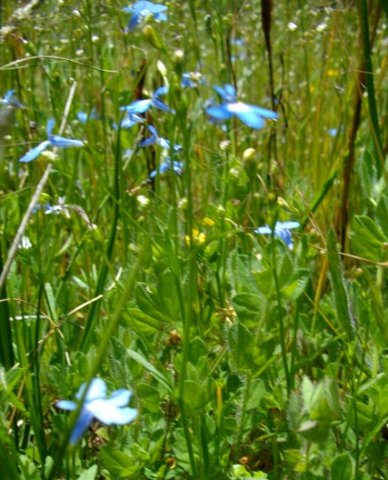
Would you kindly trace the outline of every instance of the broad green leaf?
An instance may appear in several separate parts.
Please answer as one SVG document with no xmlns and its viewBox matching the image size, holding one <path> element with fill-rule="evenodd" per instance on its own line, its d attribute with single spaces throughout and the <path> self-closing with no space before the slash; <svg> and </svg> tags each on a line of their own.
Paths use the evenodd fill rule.
<svg viewBox="0 0 388 480">
<path fill-rule="evenodd" d="M 159 320 L 160 322 L 167 323 L 171 322 L 171 317 L 167 313 L 160 302 L 158 296 L 158 294 L 155 288 L 143 283 L 138 283 L 135 290 L 136 301 L 138 306 L 141 311 L 150 317 Z"/>
<path fill-rule="evenodd" d="M 141 404 L 145 410 L 155 413 L 160 412 L 161 407 L 160 402 L 160 398 L 159 389 L 155 388 L 150 385 L 144 383 L 140 383 L 136 385 L 136 389 L 137 397 L 141 400 Z"/>
<path fill-rule="evenodd" d="M 373 260 L 380 261 L 383 259 L 384 251 L 384 245 L 388 240 L 388 239 L 379 225 L 372 219 L 366 216 L 355 216 L 352 223 L 351 240 L 352 251 L 358 255 Z"/>
<path fill-rule="evenodd" d="M 95 480 L 97 473 L 98 470 L 97 465 L 94 465 L 92 466 L 86 470 L 84 470 L 78 478 L 78 480 Z"/>
<path fill-rule="evenodd" d="M 115 448 L 109 447 L 103 447 L 100 452 L 100 457 L 101 463 L 105 469 L 107 469 L 113 476 L 113 478 L 125 478 L 127 479 L 134 478 L 133 475 L 137 472 L 137 467 L 132 456 L 119 450 Z"/>
<path fill-rule="evenodd" d="M 159 320 L 153 316 L 151 316 L 141 310 L 137 308 L 129 308 L 126 313 L 128 313 L 129 317 L 130 318 L 126 317 L 126 323 L 131 327 L 131 320 L 135 320 L 137 322 L 144 324 L 148 327 L 155 331 L 160 329 L 161 324 Z"/>
<path fill-rule="evenodd" d="M 295 272 L 284 286 L 282 287 L 281 292 L 285 297 L 291 300 L 295 300 L 302 294 L 306 287 L 308 280 L 309 276 L 309 272 L 304 269 L 300 269 Z"/>
<path fill-rule="evenodd" d="M 228 328 L 228 340 L 229 346 L 233 360 L 237 369 L 248 369 L 253 367 L 252 354 L 252 335 L 246 326 L 239 321 Z"/>
<path fill-rule="evenodd" d="M 354 480 L 355 476 L 355 461 L 352 456 L 347 451 L 336 456 L 332 463 L 331 467 L 330 476 L 331 480 Z"/>
<path fill-rule="evenodd" d="M 204 395 L 203 390 L 200 384 L 194 381 L 190 380 L 185 380 L 184 385 L 184 392 L 183 399 L 186 406 L 193 414 L 198 414 L 203 407 L 206 400 Z"/>
<path fill-rule="evenodd" d="M 234 295 L 233 300 L 233 305 L 239 318 L 242 322 L 246 323 L 250 326 L 258 326 L 259 322 L 262 317 L 262 310 L 265 305 L 265 301 L 259 296 L 254 294 L 244 293 Z"/>
<path fill-rule="evenodd" d="M 260 403 L 264 396 L 266 392 L 266 390 L 263 382 L 259 381 L 254 384 L 251 387 L 246 404 L 245 406 L 246 410 L 257 409 L 259 408 Z"/>
</svg>

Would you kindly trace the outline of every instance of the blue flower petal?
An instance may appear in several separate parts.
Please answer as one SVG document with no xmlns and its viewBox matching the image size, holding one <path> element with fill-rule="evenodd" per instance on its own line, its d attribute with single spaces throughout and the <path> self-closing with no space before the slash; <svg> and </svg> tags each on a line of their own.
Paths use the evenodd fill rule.
<svg viewBox="0 0 388 480">
<path fill-rule="evenodd" d="M 52 118 L 47 121 L 46 130 L 46 131 L 48 138 L 52 133 L 52 131 L 55 125 L 55 120 Z"/>
<path fill-rule="evenodd" d="M 156 137 L 154 136 L 152 136 L 142 140 L 139 144 L 141 147 L 145 147 L 153 145 L 156 141 Z"/>
<path fill-rule="evenodd" d="M 240 102 L 230 103 L 224 105 L 225 109 L 234 114 L 242 121 L 247 125 L 253 128 L 260 129 L 264 127 L 265 121 L 248 105 L 244 103 Z"/>
<path fill-rule="evenodd" d="M 50 144 L 51 143 L 47 140 L 30 150 L 24 155 L 19 159 L 19 162 L 26 163 L 30 162 L 38 157 Z"/>
<path fill-rule="evenodd" d="M 244 123 L 248 126 L 252 128 L 258 129 L 262 129 L 265 125 L 264 121 L 260 116 L 256 115 L 252 112 L 246 111 L 248 112 L 242 112 L 236 113 L 236 116 Z"/>
<path fill-rule="evenodd" d="M 86 395 L 85 402 L 88 402 L 100 398 L 106 397 L 107 388 L 105 382 L 100 378 L 94 378 L 90 383 L 88 390 Z M 76 397 L 79 401 L 81 399 L 84 393 L 86 386 L 83 382 L 76 395 Z"/>
<path fill-rule="evenodd" d="M 80 438 L 87 429 L 91 423 L 93 419 L 93 414 L 87 410 L 83 409 L 80 414 L 72 431 L 70 437 L 70 443 L 73 444 L 77 443 Z"/>
<path fill-rule="evenodd" d="M 153 98 L 158 97 L 161 95 L 164 95 L 168 93 L 168 86 L 161 86 L 154 92 L 153 97 Z"/>
<path fill-rule="evenodd" d="M 128 7 L 124 7 L 122 11 L 133 14 L 128 25 L 128 30 L 132 32 L 135 28 L 141 21 L 144 17 L 151 16 L 158 21 L 166 21 L 168 16 L 164 13 L 167 9 L 166 6 L 159 4 L 154 4 L 148 1 L 139 1 Z"/>
<path fill-rule="evenodd" d="M 236 91 L 233 85 L 227 84 L 223 87 L 215 86 L 214 88 L 219 94 L 225 102 L 236 102 Z"/>
<path fill-rule="evenodd" d="M 262 117 L 270 119 L 276 119 L 278 118 L 278 114 L 275 112 L 271 110 L 266 109 L 253 105 L 248 105 L 255 113 Z"/>
<path fill-rule="evenodd" d="M 110 405 L 109 400 L 96 400 L 87 406 L 89 410 L 93 415 L 93 416 L 103 423 L 107 425 L 117 424 L 120 425 L 126 424 L 132 422 L 137 416 L 137 410 L 129 407 L 125 407 L 119 408 L 114 405 Z"/>
<path fill-rule="evenodd" d="M 283 222 L 276 222 L 275 228 L 279 228 L 292 229 L 300 227 L 300 223 L 295 221 L 287 221 Z"/>
<path fill-rule="evenodd" d="M 216 119 L 228 120 L 228 119 L 232 118 L 233 114 L 233 113 L 227 110 L 226 105 L 218 105 L 214 106 L 208 107 L 206 111 L 208 115 Z"/>
<path fill-rule="evenodd" d="M 166 14 L 161 12 L 159 13 L 155 13 L 154 16 L 155 20 L 162 22 L 163 21 L 167 21 L 168 18 Z"/>
<path fill-rule="evenodd" d="M 122 119 L 121 124 L 121 128 L 129 129 L 130 128 L 139 123 L 144 122 L 145 119 L 135 114 L 128 113 L 127 116 Z"/>
<path fill-rule="evenodd" d="M 293 243 L 291 233 L 288 229 L 282 228 L 275 228 L 275 236 L 276 236 L 282 240 L 288 247 L 288 248 L 292 250 L 293 248 Z"/>
<path fill-rule="evenodd" d="M 129 105 L 119 108 L 122 110 L 124 110 L 129 113 L 135 114 L 144 113 L 151 107 L 152 103 L 153 102 L 149 99 L 145 99 L 141 100 L 136 100 Z"/>
<path fill-rule="evenodd" d="M 291 251 L 293 248 L 293 242 L 290 230 L 291 229 L 297 228 L 301 225 L 297 222 L 293 221 L 288 221 L 284 222 L 276 222 L 273 232 L 268 225 L 254 229 L 255 233 L 264 234 L 272 234 L 277 237 L 281 239 L 288 247 Z"/>
<path fill-rule="evenodd" d="M 272 231 L 269 226 L 266 225 L 266 226 L 259 227 L 254 230 L 255 233 L 262 234 L 272 234 Z"/>
<path fill-rule="evenodd" d="M 78 147 L 82 147 L 84 144 L 82 141 L 74 139 L 70 139 L 62 137 L 58 135 L 50 135 L 49 137 L 49 141 L 52 146 L 60 148 Z"/>
<path fill-rule="evenodd" d="M 166 150 L 169 150 L 170 148 L 170 142 L 164 138 L 160 137 L 158 137 L 157 140 L 157 144 L 161 147 Z M 174 148 L 175 150 L 175 145 Z"/>
<path fill-rule="evenodd" d="M 130 32 L 134 31 L 136 27 L 139 23 L 140 19 L 140 15 L 137 13 L 133 13 L 131 18 L 128 24 L 128 27 L 127 27 Z"/>
<path fill-rule="evenodd" d="M 77 118 L 81 123 L 85 124 L 88 120 L 88 115 L 87 113 L 83 111 L 80 111 L 76 113 Z"/>
<path fill-rule="evenodd" d="M 115 391 L 114 391 L 111 396 L 108 400 L 110 405 L 115 405 L 113 406 L 120 407 L 127 406 L 129 402 L 132 395 L 130 391 L 126 389 L 119 389 Z"/>
<path fill-rule="evenodd" d="M 163 102 L 163 101 L 158 98 L 154 97 L 152 101 L 153 106 L 154 106 L 159 109 L 166 112 L 170 112 L 172 111 L 170 107 Z"/>
<path fill-rule="evenodd" d="M 56 402 L 56 406 L 61 409 L 66 410 L 74 410 L 77 408 L 77 404 L 75 402 L 67 400 L 60 400 Z"/>
</svg>

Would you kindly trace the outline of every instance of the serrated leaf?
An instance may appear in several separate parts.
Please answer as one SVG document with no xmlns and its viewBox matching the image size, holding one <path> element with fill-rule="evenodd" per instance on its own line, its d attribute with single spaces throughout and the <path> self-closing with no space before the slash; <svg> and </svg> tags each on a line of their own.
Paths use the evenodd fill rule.
<svg viewBox="0 0 388 480">
<path fill-rule="evenodd" d="M 235 365 L 237 369 L 245 369 L 253 367 L 252 356 L 252 335 L 246 326 L 240 322 L 238 322 L 229 327 L 228 332 L 228 340 L 229 346 Z"/>
</svg>

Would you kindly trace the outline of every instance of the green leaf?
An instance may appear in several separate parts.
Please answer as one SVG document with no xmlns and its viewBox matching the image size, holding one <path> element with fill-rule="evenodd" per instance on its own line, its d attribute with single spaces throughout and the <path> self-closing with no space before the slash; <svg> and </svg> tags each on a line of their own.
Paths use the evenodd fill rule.
<svg viewBox="0 0 388 480">
<path fill-rule="evenodd" d="M 187 409 L 193 413 L 191 414 L 197 414 L 203 407 L 206 400 L 205 400 L 202 387 L 199 383 L 191 380 L 185 380 L 184 385 L 184 392 L 183 399 Z"/>
<path fill-rule="evenodd" d="M 251 368 L 255 365 L 252 360 L 252 335 L 246 326 L 240 322 L 239 322 L 232 325 L 228 330 L 228 340 L 229 346 L 235 365 L 237 369 L 244 369 Z"/>
<path fill-rule="evenodd" d="M 125 318 L 126 323 L 129 327 L 133 327 L 133 320 L 142 324 L 148 327 L 154 331 L 160 329 L 161 324 L 159 320 L 153 316 L 151 316 L 139 309 L 135 308 L 129 308 L 126 313 L 130 316 Z"/>
<path fill-rule="evenodd" d="M 138 353 L 133 350 L 129 349 L 127 351 L 127 355 L 130 357 L 146 369 L 155 379 L 159 383 L 164 386 L 169 393 L 172 393 L 172 387 L 162 373 L 157 370 L 152 364 Z"/>
<path fill-rule="evenodd" d="M 103 447 L 100 452 L 100 458 L 102 466 L 110 472 L 113 476 L 113 478 L 135 478 L 131 476 L 137 472 L 137 467 L 132 456 L 119 450 L 115 448 L 109 447 Z"/>
<path fill-rule="evenodd" d="M 264 303 L 262 298 L 257 295 L 246 293 L 242 293 L 234 296 L 233 299 L 233 305 L 240 320 L 248 325 L 257 326 L 259 322 L 262 317 L 262 310 Z"/>
<path fill-rule="evenodd" d="M 332 463 L 331 467 L 330 476 L 331 480 L 339 480 L 337 479 L 346 480 L 354 480 L 355 476 L 355 462 L 352 456 L 347 451 L 336 456 Z"/>
<path fill-rule="evenodd" d="M 327 246 L 328 254 L 329 268 L 332 286 L 333 288 L 337 314 L 338 321 L 340 325 L 346 333 L 350 340 L 353 336 L 353 329 L 351 316 L 348 305 L 349 305 L 348 296 L 345 286 L 345 281 L 343 276 L 342 267 L 338 253 L 336 243 L 336 239 L 333 230 L 329 230 Z"/>
<path fill-rule="evenodd" d="M 157 291 L 155 288 L 143 283 L 138 283 L 135 290 L 136 301 L 138 306 L 140 310 L 150 317 L 158 320 L 164 323 L 169 323 L 171 319 L 170 315 L 166 314 L 166 311 L 163 307 L 159 300 Z"/>
<path fill-rule="evenodd" d="M 287 298 L 291 300 L 295 300 L 302 294 L 306 287 L 308 281 L 309 275 L 308 270 L 303 269 L 299 269 L 293 274 L 287 284 L 283 286 L 281 290 L 282 294 Z"/>
<path fill-rule="evenodd" d="M 388 239 L 381 228 L 374 220 L 369 217 L 363 216 L 355 216 L 352 223 L 351 242 L 352 250 L 358 255 L 372 260 L 379 261 L 383 260 L 384 250 L 384 245 L 388 240 Z"/>
<path fill-rule="evenodd" d="M 97 475 L 97 465 L 94 465 L 92 466 L 86 470 L 84 470 L 78 478 L 78 480 L 95 480 L 95 479 Z"/>
<path fill-rule="evenodd" d="M 388 198 L 387 196 L 383 196 L 380 200 L 376 208 L 376 218 L 379 223 L 384 234 L 386 239 L 388 239 Z M 387 1 L 387 5 L 388 7 L 388 3 Z"/>
<path fill-rule="evenodd" d="M 245 408 L 248 410 L 254 409 L 258 409 L 260 403 L 264 396 L 266 392 L 266 390 L 263 381 L 259 381 L 251 387 L 246 404 Z"/>
<path fill-rule="evenodd" d="M 141 399 L 141 403 L 144 409 L 154 413 L 160 412 L 160 395 L 158 389 L 155 388 L 147 384 L 143 383 L 139 383 L 136 387 L 137 398 Z"/>
</svg>

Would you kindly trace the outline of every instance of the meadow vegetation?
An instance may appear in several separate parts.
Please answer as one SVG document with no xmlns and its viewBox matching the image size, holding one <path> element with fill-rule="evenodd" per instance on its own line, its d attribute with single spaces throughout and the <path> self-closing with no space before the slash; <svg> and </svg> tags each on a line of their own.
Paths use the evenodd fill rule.
<svg viewBox="0 0 388 480">
<path fill-rule="evenodd" d="M 57 0 L 22 2 L 3 0 L 0 4 L 0 473 L 1 479 L 172 479 L 217 480 L 228 479 L 375 480 L 388 478 L 388 201 L 387 184 L 388 123 L 388 8 L 385 0 L 325 1 L 194 0 L 126 3 L 122 0 Z"/>
</svg>

